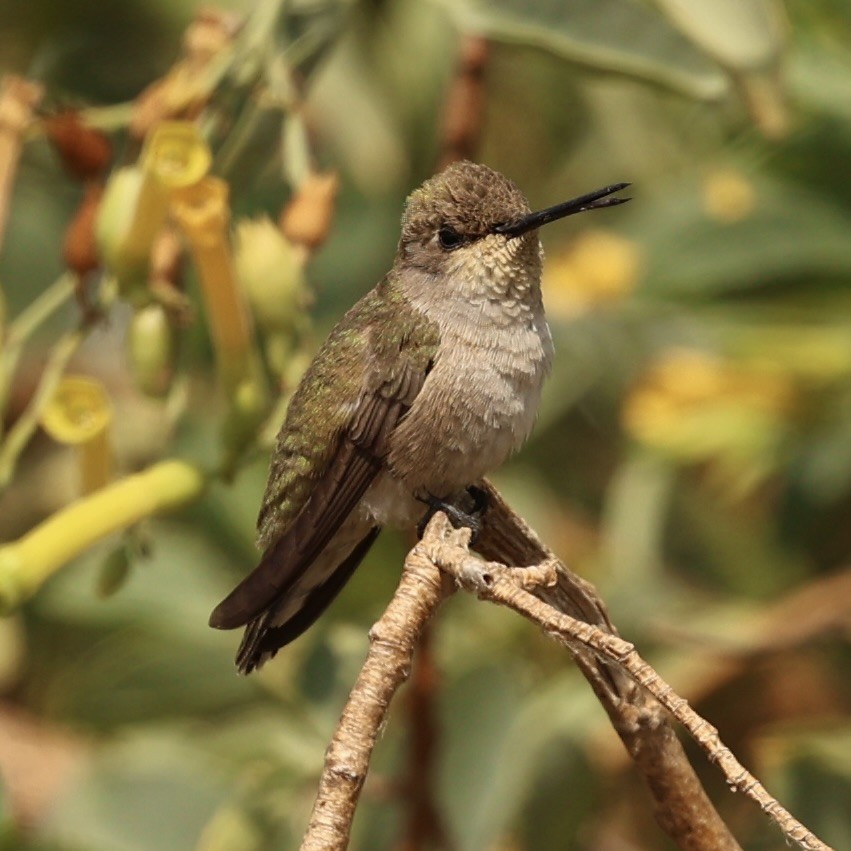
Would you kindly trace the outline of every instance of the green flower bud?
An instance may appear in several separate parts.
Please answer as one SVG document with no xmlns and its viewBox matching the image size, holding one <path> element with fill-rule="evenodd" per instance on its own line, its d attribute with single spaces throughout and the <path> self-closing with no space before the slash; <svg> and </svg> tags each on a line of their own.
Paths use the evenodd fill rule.
<svg viewBox="0 0 851 851">
<path fill-rule="evenodd" d="M 145 177 L 143 171 L 134 165 L 117 169 L 108 180 L 96 217 L 95 235 L 98 252 L 106 268 L 117 279 L 120 293 L 124 296 L 140 294 L 145 291 L 149 259 L 147 251 L 139 250 L 131 244 L 129 237 L 137 215 L 137 209 Z"/>
<path fill-rule="evenodd" d="M 151 135 L 146 144 L 138 165 L 118 169 L 108 181 L 96 221 L 96 236 L 99 252 L 108 270 L 116 277 L 121 295 L 137 305 L 151 302 L 147 279 L 153 245 L 166 220 L 171 191 L 196 185 L 208 172 L 212 159 L 211 151 L 190 122 L 162 122 Z"/>
<path fill-rule="evenodd" d="M 313 359 L 313 353 L 303 350 L 299 350 L 292 353 L 288 361 L 286 369 L 283 375 L 284 385 L 288 390 L 293 390 L 297 387 Z"/>
<path fill-rule="evenodd" d="M 248 365 L 247 376 L 234 386 L 229 399 L 229 407 L 222 424 L 222 443 L 224 451 L 223 474 L 227 479 L 234 474 L 236 464 L 247 448 L 255 442 L 258 436 L 258 431 L 267 413 L 268 405 L 268 394 L 265 380 L 258 360 L 252 356 Z"/>
<path fill-rule="evenodd" d="M 130 324 L 127 338 L 130 367 L 137 385 L 143 394 L 156 398 L 162 398 L 168 393 L 173 379 L 176 348 L 176 334 L 164 307 L 159 304 L 152 304 L 136 310 Z"/>
<path fill-rule="evenodd" d="M 131 566 L 127 546 L 123 543 L 108 554 L 101 565 L 96 581 L 96 592 L 99 597 L 104 598 L 112 596 L 122 588 L 129 576 Z"/>
<path fill-rule="evenodd" d="M 276 332 L 271 332 L 264 338 L 264 356 L 268 368 L 274 376 L 281 378 L 285 373 L 294 349 L 294 340 L 291 334 Z"/>
<path fill-rule="evenodd" d="M 311 301 L 304 275 L 299 251 L 284 237 L 274 223 L 267 217 L 254 220 L 242 220 L 237 224 L 235 242 L 235 263 L 237 275 L 258 325 L 264 332 L 293 334 Z"/>
</svg>

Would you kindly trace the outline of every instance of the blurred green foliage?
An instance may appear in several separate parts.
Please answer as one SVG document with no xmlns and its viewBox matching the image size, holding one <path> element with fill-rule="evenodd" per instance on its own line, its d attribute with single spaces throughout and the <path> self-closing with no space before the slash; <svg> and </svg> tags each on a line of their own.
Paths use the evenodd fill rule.
<svg viewBox="0 0 851 851">
<path fill-rule="evenodd" d="M 325 329 L 390 266 L 404 194 L 433 170 L 440 148 L 444 103 L 463 34 L 480 31 L 491 38 L 479 159 L 511 175 L 538 207 L 615 180 L 631 180 L 634 201 L 621 210 L 548 228 L 545 295 L 558 356 L 534 438 L 496 480 L 513 504 L 557 551 L 598 585 L 621 631 L 702 714 L 787 807 L 836 848 L 851 847 L 851 652 L 851 179 L 851 4 L 846 0 L 638 0 L 426 2 L 419 0 L 228 3 L 250 20 L 237 42 L 241 58 L 212 96 L 221 113 L 214 168 L 231 182 L 235 218 L 279 211 L 299 166 L 301 127 L 286 106 L 293 67 L 303 76 L 311 136 L 322 165 L 341 172 L 342 189 L 329 241 L 307 267 L 316 325 Z M 386 533 L 327 617 L 255 677 L 239 680 L 231 669 L 237 636 L 207 629 L 209 609 L 254 562 L 253 523 L 267 467 L 264 454 L 256 451 L 230 485 L 218 484 L 181 516 L 144 525 L 125 586 L 104 600 L 95 592 L 112 540 L 67 567 L 0 631 L 1 704 L 32 719 L 33 755 L 23 760 L 0 742 L 0 848 L 82 851 L 244 851 L 296 847 L 309 811 L 325 745 L 364 652 L 367 629 L 391 595 L 408 541 Z M 460 597 L 447 604 L 433 635 L 439 669 L 436 804 L 457 850 L 667 848 L 605 715 L 562 651 L 508 614 Z M 45 82 L 48 104 L 107 105 L 133 98 L 173 63 L 195 3 L 38 2 L 0 6 L 0 52 L 10 69 Z M 115 399 L 117 460 L 125 472 L 172 453 L 213 464 L 221 410 L 203 321 L 185 331 L 180 363 L 191 401 L 173 432 L 164 404 L 141 397 L 123 360 L 128 312 L 119 305 L 88 337 L 74 368 L 101 376 Z M 62 233 L 82 193 L 38 138 L 24 148 L 0 270 L 11 317 L 60 274 Z M 382 741 L 355 825 L 355 848 L 397 848 L 407 804 L 401 782 L 408 759 L 405 704 L 398 701 Z M 0 504 L 0 535 L 11 541 L 74 496 L 69 458 L 37 436 Z M 781 847 L 782 840 L 753 807 L 731 795 L 697 753 L 694 761 L 719 807 L 748 851 Z M 33 762 L 59 766 L 60 747 L 38 747 L 44 730 L 60 731 L 79 746 L 73 772 L 37 807 L 25 805 Z M 7 416 L 11 420 L 36 381 L 44 354 L 37 344 L 22 362 Z M 70 306 L 35 338 L 43 346 L 74 318 Z M 118 129 L 118 162 L 138 153 Z"/>
</svg>

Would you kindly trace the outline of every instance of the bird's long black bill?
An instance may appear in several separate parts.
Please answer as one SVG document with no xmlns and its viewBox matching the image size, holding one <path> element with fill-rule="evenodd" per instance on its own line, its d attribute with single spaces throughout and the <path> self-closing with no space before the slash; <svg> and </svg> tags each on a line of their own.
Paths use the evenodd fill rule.
<svg viewBox="0 0 851 851">
<path fill-rule="evenodd" d="M 556 220 L 578 213 L 590 210 L 614 206 L 627 202 L 631 198 L 617 198 L 607 197 L 628 187 L 630 183 L 618 183 L 561 203 L 537 212 L 532 213 L 515 222 L 499 224 L 492 231 L 511 237 L 516 237 Z"/>
</svg>

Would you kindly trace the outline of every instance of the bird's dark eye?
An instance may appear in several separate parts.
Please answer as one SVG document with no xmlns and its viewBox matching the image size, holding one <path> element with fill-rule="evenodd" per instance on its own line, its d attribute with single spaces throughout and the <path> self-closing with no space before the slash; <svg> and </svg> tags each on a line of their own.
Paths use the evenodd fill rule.
<svg viewBox="0 0 851 851">
<path fill-rule="evenodd" d="M 463 243 L 464 239 L 459 233 L 449 226 L 443 226 L 438 232 L 438 238 L 441 248 L 448 251 L 457 248 Z"/>
</svg>

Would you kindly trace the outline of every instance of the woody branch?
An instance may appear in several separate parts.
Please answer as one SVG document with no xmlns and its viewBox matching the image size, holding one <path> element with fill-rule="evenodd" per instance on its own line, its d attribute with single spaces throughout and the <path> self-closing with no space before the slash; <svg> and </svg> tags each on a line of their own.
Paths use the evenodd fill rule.
<svg viewBox="0 0 851 851">
<path fill-rule="evenodd" d="M 595 693 L 646 782 L 653 799 L 658 823 L 684 851 L 734 851 L 740 847 L 708 798 L 669 723 L 668 713 L 678 720 L 724 774 L 729 786 L 755 801 L 775 821 L 787 838 L 808 851 L 831 851 L 828 847 L 784 809 L 723 745 L 716 730 L 688 706 L 636 652 L 633 646 L 619 637 L 597 592 L 558 560 L 488 482 L 482 483 L 491 501 L 482 534 L 475 548 L 490 562 L 469 555 L 469 532 L 453 529 L 441 513 L 431 521 L 422 540 L 408 554 L 400 584 L 385 613 L 370 632 L 370 649 L 327 752 L 317 799 L 300 851 L 343 851 L 348 845 L 352 821 L 373 750 L 394 693 L 407 677 L 418 639 L 430 618 L 455 584 L 483 599 L 512 609 L 535 623 L 567 647 Z"/>
</svg>

